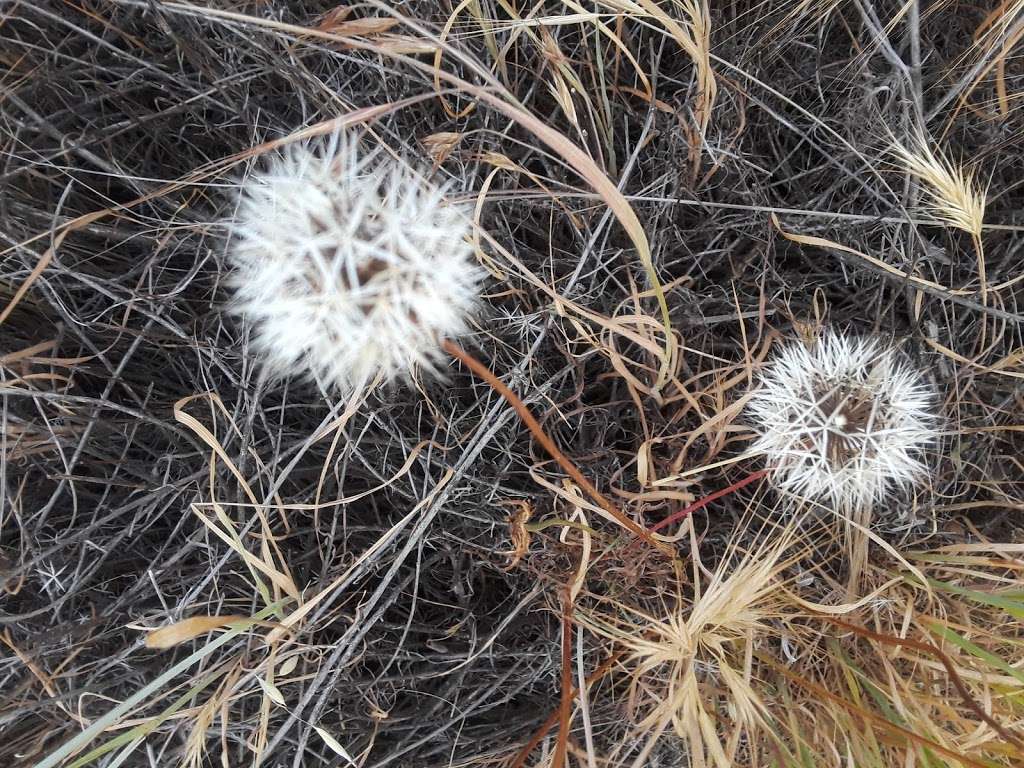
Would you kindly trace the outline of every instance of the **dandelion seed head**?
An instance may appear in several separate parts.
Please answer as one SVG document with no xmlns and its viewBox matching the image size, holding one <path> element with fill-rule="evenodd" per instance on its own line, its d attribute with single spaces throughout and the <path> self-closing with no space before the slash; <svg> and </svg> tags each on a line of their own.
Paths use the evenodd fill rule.
<svg viewBox="0 0 1024 768">
<path fill-rule="evenodd" d="M 335 133 L 319 141 L 288 146 L 242 184 L 229 254 L 234 292 L 233 309 L 252 326 L 252 342 L 272 373 L 283 376 L 302 370 L 341 391 L 351 391 L 379 376 L 388 381 L 408 375 L 416 367 L 436 372 L 442 340 L 463 334 L 479 299 L 480 274 L 467 236 L 470 225 L 465 215 L 444 200 L 445 190 L 429 183 L 408 166 L 374 151 L 364 151 L 350 135 Z"/>
<path fill-rule="evenodd" d="M 924 452 L 939 439 L 935 394 L 921 375 L 897 351 L 869 338 L 853 338 L 827 331 L 815 344 L 790 343 L 768 365 L 748 406 L 749 417 L 760 435 L 752 450 L 765 455 L 774 485 L 788 494 L 831 506 L 842 513 L 869 509 L 893 493 L 905 490 L 925 474 Z"/>
</svg>

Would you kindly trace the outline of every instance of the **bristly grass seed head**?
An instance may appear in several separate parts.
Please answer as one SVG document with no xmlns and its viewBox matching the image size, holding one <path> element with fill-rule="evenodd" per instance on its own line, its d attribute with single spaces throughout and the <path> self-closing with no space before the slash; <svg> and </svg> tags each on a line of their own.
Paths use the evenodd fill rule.
<svg viewBox="0 0 1024 768">
<path fill-rule="evenodd" d="M 782 573 L 790 562 L 782 556 L 792 540 L 792 529 L 774 530 L 774 543 L 737 559 L 730 554 L 736 551 L 734 541 L 729 547 L 730 553 L 705 580 L 695 568 L 693 594 L 652 614 L 611 599 L 602 599 L 598 604 L 615 609 L 578 607 L 576 617 L 580 625 L 598 636 L 611 641 L 623 651 L 620 664 L 631 673 L 630 698 L 637 717 L 636 730 L 656 737 L 668 723 L 690 745 L 692 765 L 725 768 L 736 764 L 735 751 L 741 741 L 756 742 L 758 731 L 772 719 L 748 661 L 755 648 L 783 634 L 794 612 L 786 602 Z"/>
<path fill-rule="evenodd" d="M 365 151 L 352 136 L 336 132 L 325 139 L 289 147 L 272 158 L 265 170 L 252 175 L 242 184 L 229 255 L 233 267 L 234 311 L 243 316 L 253 329 L 253 342 L 271 372 L 281 376 L 302 371 L 343 392 L 351 392 L 379 376 L 388 381 L 407 376 L 414 367 L 436 370 L 442 340 L 463 334 L 479 298 L 480 271 L 474 261 L 467 217 L 445 201 L 445 189 L 430 184 L 408 166 L 374 151 Z"/>
<path fill-rule="evenodd" d="M 751 450 L 765 454 L 772 481 L 781 491 L 846 512 L 870 509 L 893 492 L 908 488 L 925 474 L 924 451 L 939 439 L 935 394 L 918 371 L 896 351 L 870 338 L 851 338 L 828 330 L 812 345 L 793 341 L 768 365 L 748 406 L 749 417 L 761 436 Z"/>
<path fill-rule="evenodd" d="M 891 150 L 902 168 L 921 181 L 925 199 L 924 212 L 933 218 L 935 223 L 953 226 L 977 237 L 981 234 L 985 212 L 986 198 L 984 189 L 978 184 L 975 172 L 955 163 L 938 150 L 923 133 L 915 136 L 909 147 L 895 141 Z"/>
</svg>

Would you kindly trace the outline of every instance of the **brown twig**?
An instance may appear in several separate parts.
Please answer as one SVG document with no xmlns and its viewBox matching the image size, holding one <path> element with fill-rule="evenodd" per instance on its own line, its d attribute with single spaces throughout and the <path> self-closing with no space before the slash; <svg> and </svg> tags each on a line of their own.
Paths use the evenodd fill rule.
<svg viewBox="0 0 1024 768">
<path fill-rule="evenodd" d="M 588 480 L 584 477 L 578 468 L 560 450 L 546 433 L 520 398 L 513 392 L 486 366 L 468 352 L 452 341 L 447 340 L 442 343 L 443 350 L 464 364 L 509 402 L 523 422 L 541 445 L 568 475 L 579 486 L 609 515 L 622 526 L 649 544 L 660 550 L 670 558 L 675 557 L 672 549 L 667 545 L 654 539 L 652 534 L 623 513 Z"/>
</svg>

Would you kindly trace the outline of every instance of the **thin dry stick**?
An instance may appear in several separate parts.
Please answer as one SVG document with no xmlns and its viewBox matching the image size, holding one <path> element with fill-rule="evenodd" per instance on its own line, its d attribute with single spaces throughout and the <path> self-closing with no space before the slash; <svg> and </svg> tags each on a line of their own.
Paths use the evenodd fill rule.
<svg viewBox="0 0 1024 768">
<path fill-rule="evenodd" d="M 527 427 L 545 450 L 573 480 L 608 514 L 623 527 L 673 559 L 674 554 L 671 548 L 665 544 L 654 539 L 650 532 L 625 515 L 588 480 L 584 477 L 578 468 L 561 452 L 534 417 L 525 404 L 486 366 L 454 342 L 447 340 L 442 343 L 443 350 L 464 364 L 510 403 Z"/>
</svg>

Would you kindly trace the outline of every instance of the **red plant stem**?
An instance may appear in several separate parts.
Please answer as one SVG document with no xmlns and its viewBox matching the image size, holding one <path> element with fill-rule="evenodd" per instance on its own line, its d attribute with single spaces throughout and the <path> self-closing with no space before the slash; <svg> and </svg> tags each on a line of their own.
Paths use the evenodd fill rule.
<svg viewBox="0 0 1024 768">
<path fill-rule="evenodd" d="M 536 439 L 547 452 L 572 479 L 581 488 L 609 515 L 622 526 L 652 546 L 660 550 L 670 558 L 675 557 L 672 548 L 654 539 L 648 531 L 623 513 L 588 480 L 584 477 L 580 471 L 559 449 L 537 421 L 524 403 L 486 366 L 465 350 L 450 340 L 445 340 L 442 345 L 445 352 L 459 360 L 509 402 L 520 418 Z"/>
<path fill-rule="evenodd" d="M 762 478 L 767 474 L 767 470 L 759 470 L 725 488 L 715 492 L 696 501 L 659 522 L 649 529 L 653 533 L 665 527 L 678 520 L 683 519 L 713 501 L 740 489 L 753 482 Z"/>
</svg>

